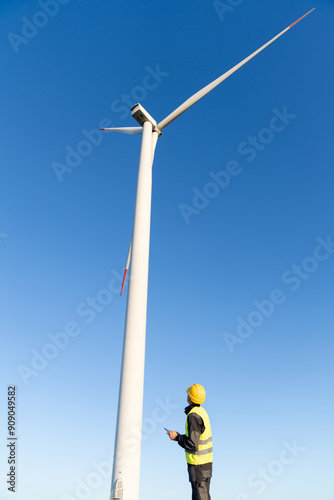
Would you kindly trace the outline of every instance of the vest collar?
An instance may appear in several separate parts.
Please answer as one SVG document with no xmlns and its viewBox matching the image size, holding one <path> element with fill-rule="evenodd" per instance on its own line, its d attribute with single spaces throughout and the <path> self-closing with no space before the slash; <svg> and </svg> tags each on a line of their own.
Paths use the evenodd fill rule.
<svg viewBox="0 0 334 500">
<path fill-rule="evenodd" d="M 188 406 L 184 409 L 184 412 L 187 416 L 189 412 L 195 407 L 199 407 L 200 405 L 201 404 L 192 403 L 192 404 Z"/>
</svg>

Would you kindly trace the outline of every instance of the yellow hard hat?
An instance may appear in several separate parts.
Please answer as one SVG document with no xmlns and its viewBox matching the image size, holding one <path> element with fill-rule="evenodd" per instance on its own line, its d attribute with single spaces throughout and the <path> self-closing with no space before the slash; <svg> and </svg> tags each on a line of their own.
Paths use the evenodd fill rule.
<svg viewBox="0 0 334 500">
<path fill-rule="evenodd" d="M 204 403 L 206 395 L 206 394 L 205 390 L 203 386 L 199 384 L 193 384 L 192 386 L 188 387 L 187 392 L 189 396 L 190 399 L 193 403 L 200 404 Z"/>
</svg>

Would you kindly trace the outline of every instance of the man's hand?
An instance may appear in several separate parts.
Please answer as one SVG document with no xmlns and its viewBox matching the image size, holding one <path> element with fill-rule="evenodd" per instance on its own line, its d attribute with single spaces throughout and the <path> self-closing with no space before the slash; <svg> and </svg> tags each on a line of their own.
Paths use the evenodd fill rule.
<svg viewBox="0 0 334 500">
<path fill-rule="evenodd" d="M 178 435 L 178 433 L 172 430 L 169 430 L 171 431 L 167 431 L 169 432 L 167 433 L 169 437 L 171 440 L 175 440 Z"/>
</svg>

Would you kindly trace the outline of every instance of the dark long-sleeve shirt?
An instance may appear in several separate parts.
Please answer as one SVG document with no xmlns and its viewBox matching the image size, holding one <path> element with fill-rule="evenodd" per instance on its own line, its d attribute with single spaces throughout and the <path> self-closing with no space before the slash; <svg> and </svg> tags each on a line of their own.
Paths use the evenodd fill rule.
<svg viewBox="0 0 334 500">
<path fill-rule="evenodd" d="M 193 453 L 198 450 L 199 442 L 201 434 L 203 434 L 205 427 L 203 420 L 198 414 L 194 413 L 188 414 L 195 407 L 201 405 L 193 403 L 184 409 L 184 411 L 187 416 L 188 430 L 188 436 L 179 434 L 177 435 L 175 439 L 181 447 L 185 449 L 185 451 L 189 453 Z M 212 463 L 207 463 L 200 466 L 203 470 L 204 469 L 212 470 Z M 194 467 L 199 467 L 197 466 L 191 466 Z"/>
<path fill-rule="evenodd" d="M 192 404 L 184 409 L 187 416 L 188 430 L 188 438 L 185 433 L 184 435 L 178 434 L 176 438 L 178 444 L 188 452 L 192 453 L 198 450 L 200 436 L 204 431 L 205 428 L 203 420 L 198 414 L 192 413 L 188 415 L 191 410 L 195 407 L 200 405 L 196 404 Z"/>
</svg>

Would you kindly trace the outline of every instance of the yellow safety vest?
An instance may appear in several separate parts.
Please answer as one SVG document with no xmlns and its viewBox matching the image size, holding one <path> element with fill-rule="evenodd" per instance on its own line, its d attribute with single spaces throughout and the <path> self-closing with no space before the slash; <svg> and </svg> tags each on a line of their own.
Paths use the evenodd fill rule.
<svg viewBox="0 0 334 500">
<path fill-rule="evenodd" d="M 199 465 L 212 462 L 213 460 L 212 436 L 210 422 L 208 415 L 205 409 L 199 406 L 195 406 L 188 414 L 195 413 L 199 415 L 202 419 L 204 423 L 205 429 L 203 433 L 200 437 L 198 449 L 196 452 L 191 452 L 186 450 L 185 454 L 186 456 L 187 463 L 194 465 Z M 186 419 L 185 429 L 187 438 L 189 437 L 188 428 L 188 419 Z"/>
</svg>

